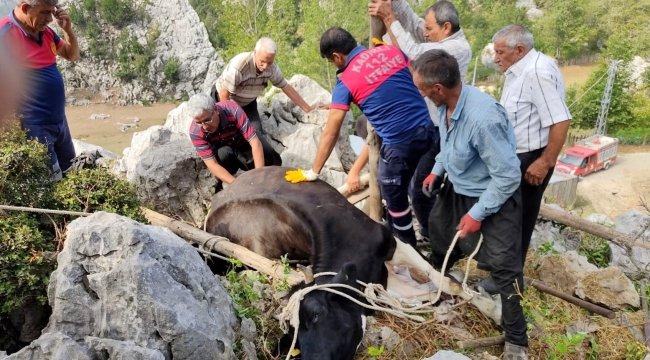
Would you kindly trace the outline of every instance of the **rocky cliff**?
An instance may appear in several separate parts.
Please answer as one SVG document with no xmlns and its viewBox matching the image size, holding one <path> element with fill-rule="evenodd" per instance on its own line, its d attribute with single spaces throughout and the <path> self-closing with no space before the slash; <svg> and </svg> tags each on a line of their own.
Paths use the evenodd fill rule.
<svg viewBox="0 0 650 360">
<path fill-rule="evenodd" d="M 79 0 L 68 0 L 61 3 L 70 13 L 79 41 L 82 59 L 74 63 L 59 59 L 59 66 L 63 74 L 68 92 L 80 89 L 88 89 L 100 94 L 105 101 L 116 102 L 123 105 L 169 99 L 178 100 L 209 88 L 221 71 L 224 63 L 209 41 L 207 30 L 187 0 L 123 0 L 90 2 Z M 85 104 L 88 100 L 72 95 L 68 101 L 72 104 Z M 51 25 L 58 31 L 57 25 Z"/>
</svg>

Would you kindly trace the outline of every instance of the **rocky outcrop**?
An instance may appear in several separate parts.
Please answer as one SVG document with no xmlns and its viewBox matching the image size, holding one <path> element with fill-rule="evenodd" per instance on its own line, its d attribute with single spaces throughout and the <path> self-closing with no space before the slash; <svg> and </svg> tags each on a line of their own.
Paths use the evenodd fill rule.
<svg viewBox="0 0 650 360">
<path fill-rule="evenodd" d="M 616 266 L 625 272 L 625 274 L 634 278 L 649 276 L 647 269 L 650 268 L 650 250 L 641 247 L 633 246 L 629 250 L 610 242 L 611 255 L 610 266 Z M 636 210 L 631 210 L 615 218 L 614 224 L 614 230 L 645 241 L 650 241 L 650 215 L 641 212 Z"/>
<path fill-rule="evenodd" d="M 93 56 L 90 50 L 91 39 L 87 38 L 77 29 L 82 58 L 74 63 L 60 59 L 58 64 L 64 76 L 67 91 L 78 89 L 89 88 L 102 94 L 105 100 L 116 101 L 124 105 L 169 98 L 180 100 L 183 96 L 206 90 L 214 83 L 224 64 L 209 41 L 207 30 L 187 0 L 133 0 L 135 7 L 144 6 L 146 16 L 143 20 L 130 24 L 122 30 L 117 29 L 101 19 L 98 24 L 103 40 L 110 42 L 113 51 L 118 51 L 124 45 L 120 39 L 122 31 L 136 38 L 141 45 L 155 47 L 152 58 L 148 63 L 146 79 L 121 80 L 117 75 L 120 65 L 117 61 L 104 56 L 100 58 Z M 177 81 L 171 81 L 166 78 L 164 72 L 165 64 L 172 58 L 178 59 Z M 68 9 L 72 3 L 81 9 L 83 0 L 70 0 L 65 5 Z M 160 33 L 151 44 L 153 33 Z M 69 102 L 75 105 L 76 100 Z"/>
<path fill-rule="evenodd" d="M 77 219 L 68 225 L 68 236 L 63 250 L 58 257 L 58 267 L 51 277 L 47 295 L 53 312 L 42 336 L 28 347 L 13 355 L 8 359 L 136 359 L 159 360 L 168 359 L 235 359 L 233 345 L 236 335 L 233 328 L 237 323 L 230 298 L 194 249 L 190 245 L 167 229 L 142 225 L 131 220 L 114 214 L 99 212 L 87 218 Z"/>
<path fill-rule="evenodd" d="M 283 165 L 292 167 L 311 168 L 315 158 L 320 137 L 327 122 L 329 112 L 325 110 L 316 110 L 306 114 L 283 93 L 276 89 L 271 89 L 263 98 L 258 100 L 258 107 L 263 120 L 263 125 L 267 138 L 273 147 L 281 154 Z M 321 178 L 333 186 L 337 187 L 343 184 L 349 170 L 356 158 L 349 141 L 349 130 L 352 119 L 352 115 L 349 111 L 342 125 L 335 148 L 321 172 Z M 320 103 L 327 104 L 331 101 L 331 94 L 308 77 L 301 75 L 295 75 L 288 82 L 298 91 L 308 104 Z"/>
<path fill-rule="evenodd" d="M 609 267 L 605 269 L 599 269 L 588 274 L 582 279 L 577 282 L 575 290 L 576 295 L 591 302 L 604 305 L 609 308 L 617 310 L 627 307 L 639 308 L 640 304 L 640 297 L 633 284 L 623 273 L 619 268 L 613 267 Z"/>
<path fill-rule="evenodd" d="M 575 291 L 576 284 L 579 280 L 584 279 L 589 273 L 599 270 L 596 266 L 588 262 L 586 258 L 573 251 L 569 251 L 563 254 L 544 256 L 539 261 L 537 265 L 537 269 L 539 280 L 548 285 L 566 293 L 573 294 Z"/>
</svg>

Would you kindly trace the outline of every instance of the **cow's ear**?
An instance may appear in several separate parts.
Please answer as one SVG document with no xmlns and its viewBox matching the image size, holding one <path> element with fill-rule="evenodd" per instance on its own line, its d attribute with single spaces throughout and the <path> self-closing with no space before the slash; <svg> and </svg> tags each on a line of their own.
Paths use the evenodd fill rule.
<svg viewBox="0 0 650 360">
<path fill-rule="evenodd" d="M 357 282 L 357 269 L 355 264 L 347 261 L 337 275 L 332 279 L 331 283 L 338 283 L 348 285 L 357 288 L 360 286 Z"/>
</svg>

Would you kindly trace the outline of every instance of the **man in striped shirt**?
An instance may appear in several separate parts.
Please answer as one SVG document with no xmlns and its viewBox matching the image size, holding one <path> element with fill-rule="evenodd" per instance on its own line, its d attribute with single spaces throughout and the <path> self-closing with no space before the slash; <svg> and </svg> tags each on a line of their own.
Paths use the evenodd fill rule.
<svg viewBox="0 0 650 360">
<path fill-rule="evenodd" d="M 215 85 L 215 89 L 218 94 L 218 100 L 231 100 L 242 107 L 258 134 L 262 134 L 262 125 L 257 106 L 257 97 L 263 93 L 269 80 L 273 86 L 281 89 L 290 99 L 304 111 L 308 113 L 317 107 L 308 105 L 293 87 L 287 82 L 275 61 L 277 46 L 273 40 L 265 37 L 257 41 L 254 51 L 238 54 L 227 64 Z"/>
<path fill-rule="evenodd" d="M 461 81 L 465 78 L 473 53 L 460 25 L 459 13 L 453 3 L 446 1 L 439 1 L 427 8 L 423 18 L 414 13 L 406 0 L 378 0 L 368 4 L 369 14 L 377 17 L 383 21 L 392 44 L 400 48 L 409 57 L 414 60 L 427 51 L 434 49 L 443 49 L 456 58 L 460 67 Z M 412 207 L 420 225 L 420 232 L 425 238 L 429 238 L 428 227 L 428 219 L 436 198 L 428 198 L 421 191 L 423 181 L 429 174 L 439 150 L 439 144 L 437 139 L 434 146 L 424 156 L 427 165 L 421 169 L 425 171 L 414 174 L 410 185 L 413 191 Z M 426 103 L 433 123 L 438 126 L 438 116 L 436 106 L 425 96 Z"/>
<path fill-rule="evenodd" d="M 500 102 L 507 112 L 508 117 L 514 128 L 517 145 L 517 155 L 521 164 L 521 187 L 523 203 L 522 226 L 522 258 L 524 262 L 539 211 L 541 201 L 545 190 L 553 173 L 557 158 L 564 143 L 572 117 L 565 102 L 565 87 L 562 74 L 553 59 L 535 50 L 533 36 L 525 27 L 518 25 L 509 25 L 498 31 L 493 38 L 496 62 L 506 78 Z"/>
<path fill-rule="evenodd" d="M 281 159 L 273 149 L 265 146 L 241 107 L 232 101 L 223 101 L 215 103 L 213 98 L 207 94 L 201 93 L 192 96 L 187 104 L 186 114 L 193 119 L 189 130 L 190 138 L 198 153 L 211 173 L 223 183 L 229 184 L 235 179 L 234 174 L 240 169 L 244 171 L 262 167 L 266 165 L 281 165 Z"/>
<path fill-rule="evenodd" d="M 439 192 L 429 219 L 431 252 L 430 259 L 433 266 L 444 271 L 448 270 L 462 257 L 473 253 L 481 235 L 483 239 L 475 259 L 492 267 L 491 277 L 496 284 L 502 303 L 502 326 L 505 331 L 506 344 L 503 359 L 526 360 L 528 343 L 526 322 L 521 304 L 521 297 L 517 290 L 523 287 L 523 275 L 520 244 L 521 218 L 521 206 L 519 161 L 515 153 L 516 143 L 513 129 L 502 106 L 490 96 L 471 86 L 462 84 L 456 59 L 443 50 L 436 49 L 427 52 L 411 63 L 414 81 L 420 92 L 431 99 L 438 108 L 440 121 L 440 151 L 431 175 L 424 182 L 426 192 Z M 456 236 L 461 239 L 454 248 L 450 248 Z M 448 250 L 450 255 L 446 267 L 442 269 Z M 446 172 L 448 178 L 443 181 Z"/>
</svg>

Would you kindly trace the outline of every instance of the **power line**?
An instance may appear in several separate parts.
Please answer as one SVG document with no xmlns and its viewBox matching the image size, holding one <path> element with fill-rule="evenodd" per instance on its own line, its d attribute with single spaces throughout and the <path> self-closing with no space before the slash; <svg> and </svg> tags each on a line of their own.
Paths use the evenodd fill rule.
<svg viewBox="0 0 650 360">
<path fill-rule="evenodd" d="M 583 92 L 583 94 L 570 105 L 568 107 L 569 109 L 575 104 L 600 82 L 607 74 L 608 76 L 608 72 L 605 72 L 591 87 Z"/>
</svg>

